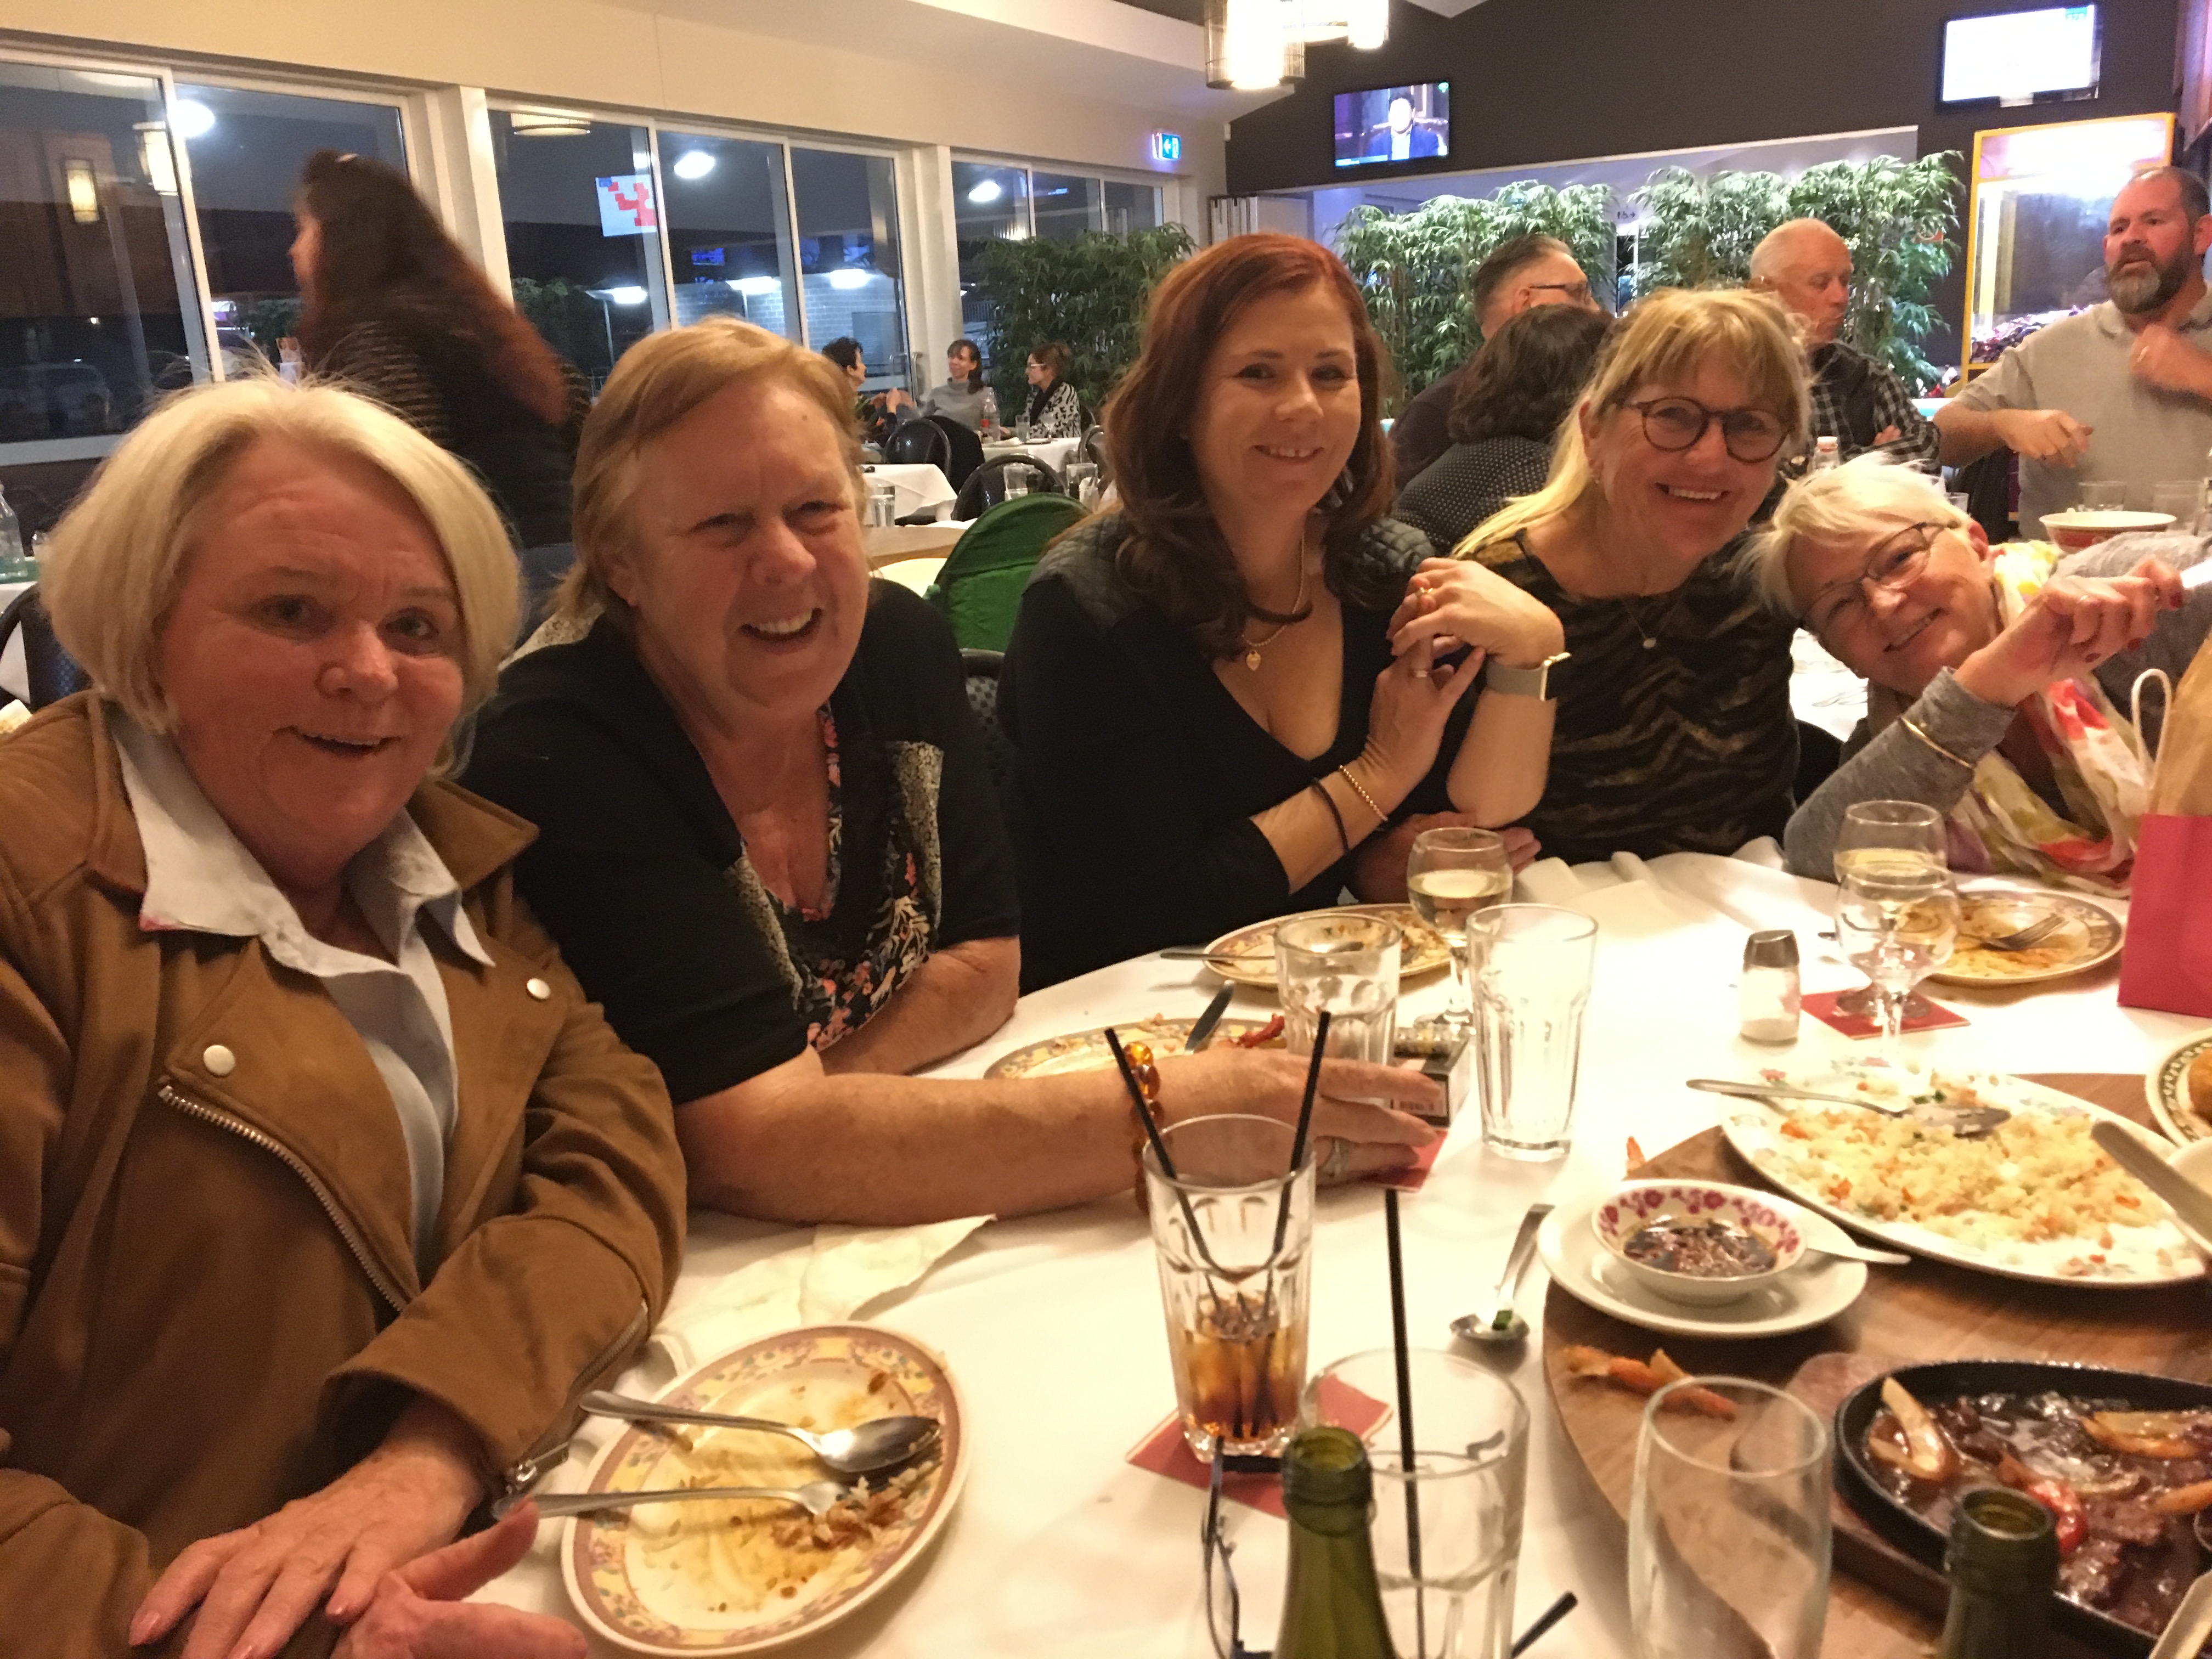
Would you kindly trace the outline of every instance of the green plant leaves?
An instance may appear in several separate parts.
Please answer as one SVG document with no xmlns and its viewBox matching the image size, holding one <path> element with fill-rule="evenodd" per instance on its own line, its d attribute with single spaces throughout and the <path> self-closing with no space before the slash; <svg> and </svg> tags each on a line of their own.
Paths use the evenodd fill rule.
<svg viewBox="0 0 2212 1659">
<path fill-rule="evenodd" d="M 1122 234 L 1086 231 L 1070 240 L 1036 238 L 1016 241 L 992 239 L 961 247 L 962 258 L 975 258 L 979 276 L 975 292 L 988 307 L 994 349 L 989 376 L 1004 422 L 1012 425 L 1030 396 L 1024 374 L 1028 351 L 1051 340 L 1062 341 L 1073 355 L 1066 376 L 1094 415 L 1137 354 L 1143 311 L 1152 288 L 1196 246 L 1182 225 L 1170 224 Z"/>
</svg>

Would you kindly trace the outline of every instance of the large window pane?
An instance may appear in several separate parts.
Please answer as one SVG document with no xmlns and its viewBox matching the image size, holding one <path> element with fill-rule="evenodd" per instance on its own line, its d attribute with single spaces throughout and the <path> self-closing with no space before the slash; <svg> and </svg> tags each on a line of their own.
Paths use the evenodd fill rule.
<svg viewBox="0 0 2212 1659">
<path fill-rule="evenodd" d="M 850 335 L 860 342 L 868 374 L 864 391 L 909 386 L 894 167 L 889 158 L 794 148 L 791 153 L 808 341 L 817 349 L 836 337 Z"/>
<path fill-rule="evenodd" d="M 175 130 L 189 148 L 193 194 L 219 341 L 233 367 L 258 352 L 275 361 L 280 337 L 297 333 L 300 290 L 288 254 L 295 233 L 292 209 L 306 161 L 322 148 L 369 156 L 405 173 L 407 167 L 399 111 L 396 106 L 179 83 L 174 112 Z"/>
<path fill-rule="evenodd" d="M 659 237 L 651 194 L 651 152 L 647 130 L 623 124 L 564 121 L 534 114 L 493 111 L 490 121 L 509 268 L 516 304 L 556 349 L 575 364 L 596 390 L 629 346 L 667 321 Z"/>
<path fill-rule="evenodd" d="M 1031 184 L 1036 234 L 1042 238 L 1072 240 L 1084 231 L 1105 229 L 1102 181 L 1095 178 L 1036 172 L 1032 174 Z"/>
<path fill-rule="evenodd" d="M 796 267 L 791 240 L 782 149 L 777 144 L 661 131 L 660 150 L 667 197 L 669 253 L 674 270 L 674 319 L 679 326 L 715 313 L 732 314 L 793 339 L 800 338 Z"/>
<path fill-rule="evenodd" d="M 976 292 L 980 254 L 991 240 L 1024 240 L 1029 235 L 1028 176 L 1025 169 L 955 161 L 951 165 L 955 197 L 957 251 L 965 333 L 980 344 L 988 362 L 992 344 L 988 310 Z"/>
<path fill-rule="evenodd" d="M 0 444 L 41 443 L 44 451 L 0 451 L 10 461 L 101 453 L 98 439 L 127 429 L 155 393 L 205 374 L 205 353 L 158 83 L 149 77 L 101 74 L 0 63 Z"/>
<path fill-rule="evenodd" d="M 1161 223 L 1161 190 L 1158 186 L 1122 183 L 1109 180 L 1103 183 L 1105 229 L 1115 234 L 1126 234 L 1132 231 L 1156 228 Z"/>
</svg>

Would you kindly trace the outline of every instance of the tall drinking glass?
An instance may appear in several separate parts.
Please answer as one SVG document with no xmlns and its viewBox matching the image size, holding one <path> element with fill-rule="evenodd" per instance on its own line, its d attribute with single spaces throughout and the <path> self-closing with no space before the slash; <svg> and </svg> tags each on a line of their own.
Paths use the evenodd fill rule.
<svg viewBox="0 0 2212 1659">
<path fill-rule="evenodd" d="M 1884 1060 L 1892 1066 L 1901 1065 L 1901 1030 L 1915 984 L 1947 962 L 1952 955 L 1961 918 L 1960 903 L 1948 872 L 1917 864 L 1872 862 L 1852 869 L 1841 885 L 1837 912 L 1837 941 L 1845 958 L 1869 975 L 1881 1029 Z"/>
<path fill-rule="evenodd" d="M 1472 1023 L 1466 970 L 1467 929 L 1469 916 L 1506 902 L 1514 880 L 1503 836 L 1489 830 L 1452 827 L 1423 830 L 1413 841 L 1407 865 L 1408 898 L 1417 915 L 1443 937 L 1451 951 L 1454 986 L 1452 1005 L 1443 1018 L 1456 1032 L 1464 1033 Z"/>
<path fill-rule="evenodd" d="M 1948 833 L 1943 815 L 1923 803 L 1877 799 L 1850 806 L 1836 838 L 1833 856 L 1836 881 L 1841 885 L 1855 868 L 1874 867 L 1900 871 L 1912 864 L 1934 871 L 1948 870 Z M 1844 994 L 1837 1002 L 1838 1012 L 1878 1018 L 1877 994 L 1872 986 Z M 1929 1012 L 1924 1000 L 1911 997 L 1904 1012 L 1905 1018 L 1917 1018 Z"/>
<path fill-rule="evenodd" d="M 1650 1397 L 1644 1410 L 1632 1498 L 1628 1562 L 1631 1614 L 1640 1659 L 1818 1659 L 1825 1620 L 1831 1557 L 1830 1443 L 1823 1418 L 1795 1396 L 1760 1382 L 1730 1377 L 1690 1377 L 1669 1385 Z M 1695 1389 L 1719 1397 L 1735 1408 L 1729 1418 L 1686 1407 L 1679 1397 Z"/>
<path fill-rule="evenodd" d="M 1451 1353 L 1413 1347 L 1407 1356 L 1417 1449 L 1408 1474 L 1395 1413 L 1377 1426 L 1374 1403 L 1397 1401 L 1395 1351 L 1382 1348 L 1347 1357 L 1319 1371 L 1306 1390 L 1300 1426 L 1329 1423 L 1352 1429 L 1368 1441 L 1375 1499 L 1370 1535 L 1392 1643 L 1400 1659 L 1505 1659 L 1510 1644 L 1526 1487 L 1528 1415 L 1516 1389 L 1492 1370 Z"/>
<path fill-rule="evenodd" d="M 1314 1174 L 1312 1156 L 1291 1170 L 1292 1127 L 1273 1118 L 1225 1115 L 1185 1120 L 1161 1131 L 1176 1176 L 1170 1180 L 1149 1146 L 1142 1158 L 1177 1405 L 1187 1444 L 1204 1462 L 1220 1451 L 1233 1455 L 1279 1455 L 1294 1431 L 1306 1364 Z"/>
<path fill-rule="evenodd" d="M 1536 1162 L 1563 1157 L 1570 1147 L 1583 1014 L 1591 987 L 1595 924 L 1579 912 L 1540 905 L 1502 905 L 1469 918 L 1468 940 L 1485 1145 L 1504 1156 Z"/>
<path fill-rule="evenodd" d="M 1294 1054 L 1310 1054 L 1321 1012 L 1331 1014 L 1328 1054 L 1388 1066 L 1393 1060 L 1402 936 L 1397 926 L 1376 917 L 1350 913 L 1328 913 L 1286 921 L 1275 931 L 1275 958 L 1286 1047 Z"/>
</svg>

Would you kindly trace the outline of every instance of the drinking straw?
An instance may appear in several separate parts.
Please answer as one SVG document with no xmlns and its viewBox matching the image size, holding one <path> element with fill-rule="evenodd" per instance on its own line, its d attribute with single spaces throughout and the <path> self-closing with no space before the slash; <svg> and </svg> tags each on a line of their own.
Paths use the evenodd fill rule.
<svg viewBox="0 0 2212 1659">
<path fill-rule="evenodd" d="M 1299 1115 L 1296 1124 L 1289 1167 L 1290 1175 L 1294 1176 L 1306 1156 L 1310 1122 L 1317 1093 L 1319 1073 L 1325 1054 L 1331 1015 L 1326 1009 L 1319 1012 Z M 1280 1255 L 1285 1237 L 1291 1188 L 1286 1183 L 1279 1199 L 1279 1210 L 1270 1259 Z"/>
<path fill-rule="evenodd" d="M 1221 1271 L 1213 1261 L 1188 1198 L 1177 1184 L 1179 1178 L 1158 1127 L 1115 1030 L 1106 1027 L 1103 1035 L 1118 1067 L 1146 1134 L 1162 1170 L 1174 1190 L 1189 1230 L 1192 1243 L 1211 1272 Z"/>
<path fill-rule="evenodd" d="M 1422 1565 L 1414 1430 L 1412 1410 L 1409 1352 L 1404 1285 L 1398 1191 L 1394 1188 L 1384 1190 L 1386 1236 L 1397 1391 L 1399 1432 L 1407 1511 L 1408 1571 L 1414 1582 L 1417 1652 L 1426 1654 L 1425 1589 L 1421 1582 Z"/>
<path fill-rule="evenodd" d="M 1578 1596 L 1571 1591 L 1563 1594 L 1528 1629 L 1515 1640 L 1509 1650 L 1509 1659 L 1516 1659 L 1578 1605 Z"/>
</svg>

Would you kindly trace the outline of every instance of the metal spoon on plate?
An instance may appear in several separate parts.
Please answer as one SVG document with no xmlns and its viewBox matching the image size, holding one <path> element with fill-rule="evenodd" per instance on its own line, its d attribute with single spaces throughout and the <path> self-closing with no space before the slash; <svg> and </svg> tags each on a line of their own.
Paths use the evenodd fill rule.
<svg viewBox="0 0 2212 1659">
<path fill-rule="evenodd" d="M 1687 1088 L 1769 1103 L 1781 1100 L 1799 1100 L 1868 1109 L 1886 1115 L 1911 1118 L 1933 1127 L 1947 1127 L 1960 1139 L 1984 1137 L 2012 1116 L 2008 1109 L 1991 1106 L 1947 1107 L 1932 1103 L 1893 1103 L 1870 1096 L 1829 1093 L 1778 1084 L 1709 1079 L 1686 1079 Z"/>
<path fill-rule="evenodd" d="M 843 1475 L 866 1474 L 903 1463 L 927 1448 L 941 1431 L 935 1419 L 913 1415 L 891 1416 L 827 1432 L 817 1433 L 772 1420 L 675 1407 L 605 1391 L 593 1391 L 585 1395 L 580 1406 L 586 1413 L 643 1423 L 694 1425 L 781 1434 L 805 1444 L 827 1468 Z"/>
<path fill-rule="evenodd" d="M 793 1489 L 743 1486 L 664 1489 L 641 1491 L 539 1494 L 535 1497 L 541 1519 L 626 1509 L 648 1504 L 704 1500 L 780 1500 L 799 1505 L 818 1518 L 849 1493 L 849 1488 L 830 1481 L 817 1481 Z M 493 1505 L 494 1516 L 502 1516 L 530 1495 L 518 1494 Z"/>
<path fill-rule="evenodd" d="M 1530 1327 L 1513 1307 L 1513 1296 L 1534 1253 L 1540 1227 L 1554 1207 L 1548 1203 L 1533 1204 L 1522 1218 L 1492 1296 L 1485 1305 L 1495 1310 L 1486 1319 L 1474 1315 L 1462 1316 L 1450 1322 L 1454 1334 L 1470 1342 L 1504 1345 L 1517 1343 L 1528 1337 Z"/>
</svg>

